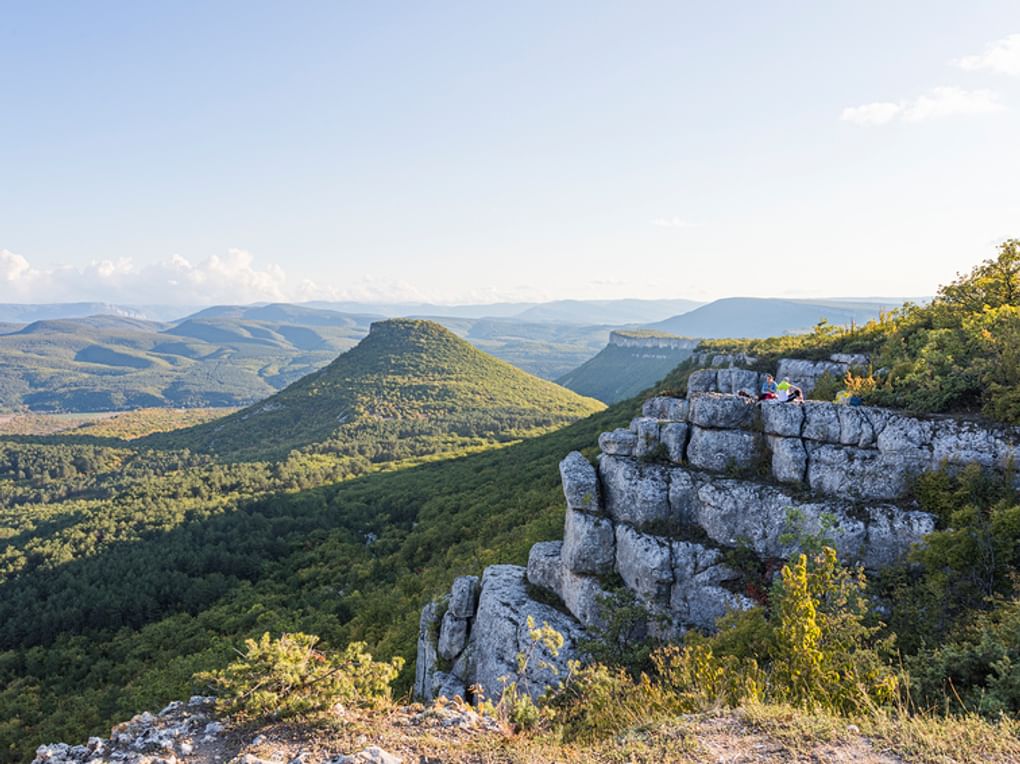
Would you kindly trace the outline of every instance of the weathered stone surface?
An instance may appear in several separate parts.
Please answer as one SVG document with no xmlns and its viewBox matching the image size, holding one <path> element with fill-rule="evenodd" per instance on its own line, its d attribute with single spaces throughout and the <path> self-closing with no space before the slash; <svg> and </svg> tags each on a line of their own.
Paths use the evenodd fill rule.
<svg viewBox="0 0 1020 764">
<path fill-rule="evenodd" d="M 620 428 L 610 432 L 603 432 L 599 437 L 598 441 L 600 450 L 603 454 L 625 456 L 632 456 L 637 443 L 637 434 L 627 429 Z"/>
<path fill-rule="evenodd" d="M 693 393 L 718 392 L 718 369 L 703 369 L 692 372 L 688 378 L 687 385 L 688 399 Z"/>
<path fill-rule="evenodd" d="M 753 371 L 736 368 L 719 369 L 717 376 L 718 391 L 722 393 L 735 394 L 742 391 L 752 396 L 756 397 L 765 375 Z"/>
<path fill-rule="evenodd" d="M 533 585 L 545 589 L 554 593 L 562 599 L 562 561 L 561 557 L 563 542 L 559 541 L 550 541 L 535 543 L 530 550 L 527 568 L 527 579 Z"/>
<path fill-rule="evenodd" d="M 869 355 L 861 354 L 836 353 L 829 356 L 831 361 L 840 364 L 844 364 L 849 367 L 859 367 L 857 368 L 867 367 L 869 363 Z"/>
<path fill-rule="evenodd" d="M 462 678 L 451 672 L 436 671 L 433 680 L 433 684 L 430 690 L 430 699 L 442 697 L 450 699 L 457 697 L 465 698 L 467 694 L 466 691 L 466 683 Z"/>
<path fill-rule="evenodd" d="M 801 435 L 805 439 L 831 443 L 840 443 L 840 433 L 841 427 L 836 404 L 816 401 L 805 401 L 801 406 L 804 412 L 804 424 Z"/>
<path fill-rule="evenodd" d="M 631 424 L 631 430 L 637 434 L 637 441 L 633 452 L 636 457 L 646 456 L 655 452 L 659 444 L 659 423 L 657 419 L 645 417 L 638 417 L 633 420 Z"/>
<path fill-rule="evenodd" d="M 806 478 L 808 455 L 802 440 L 798 438 L 790 438 L 769 436 L 769 445 L 772 452 L 772 475 L 776 480 L 786 483 L 803 483 Z"/>
<path fill-rule="evenodd" d="M 798 550 L 797 536 L 823 536 L 830 540 L 844 559 L 863 559 L 866 528 L 851 504 L 836 501 L 804 502 L 796 500 L 789 494 L 774 487 L 741 480 L 717 478 L 701 480 L 697 523 L 714 542 L 727 546 L 749 545 L 760 557 L 787 559 Z"/>
<path fill-rule="evenodd" d="M 432 695 L 438 657 L 436 642 L 440 627 L 438 615 L 439 607 L 436 602 L 431 602 L 424 606 L 420 618 L 416 659 L 415 696 L 430 700 L 435 696 Z"/>
<path fill-rule="evenodd" d="M 755 408 L 752 402 L 740 396 L 711 393 L 706 393 L 692 397 L 689 412 L 689 419 L 692 424 L 705 428 L 727 429 L 736 428 L 749 428 L 753 426 Z"/>
<path fill-rule="evenodd" d="M 477 576 L 463 576 L 455 579 L 451 588 L 449 604 L 449 612 L 459 618 L 469 618 L 473 616 L 477 607 L 479 591 L 479 580 Z"/>
<path fill-rule="evenodd" d="M 932 453 L 932 443 L 934 431 L 934 422 L 900 415 L 891 415 L 882 431 L 877 437 L 877 447 L 884 454 L 896 454 L 903 455 L 912 460 L 921 461 L 930 461 Z"/>
<path fill-rule="evenodd" d="M 912 478 L 924 468 L 922 464 L 914 464 L 895 456 L 886 456 L 875 450 L 826 444 L 811 444 L 808 448 L 807 482 L 813 490 L 824 495 L 875 500 L 891 500 L 903 497 L 908 493 Z"/>
<path fill-rule="evenodd" d="M 527 669 L 524 686 L 536 697 L 550 685 L 558 681 L 558 675 L 541 665 L 547 663 L 565 672 L 566 662 L 577 657 L 577 640 L 584 634 L 575 621 L 558 610 L 528 598 L 524 567 L 509 565 L 495 565 L 487 568 L 483 574 L 478 608 L 469 638 L 468 648 L 473 656 L 473 676 L 464 677 L 466 684 L 478 684 L 483 687 L 487 698 L 498 700 L 502 691 L 501 677 L 517 678 L 517 655 L 532 648 L 526 619 L 531 616 L 537 624 L 547 623 L 564 636 L 564 644 L 557 658 L 540 646 L 535 649 L 534 656 Z"/>
<path fill-rule="evenodd" d="M 882 432 L 890 416 L 889 412 L 878 408 L 841 405 L 834 405 L 839 420 L 840 428 L 839 443 L 865 448 L 876 448 L 878 435 Z"/>
<path fill-rule="evenodd" d="M 713 629 L 718 618 L 733 609 L 746 609 L 754 605 L 750 599 L 727 590 L 722 584 L 737 578 L 737 573 L 721 562 L 721 552 L 696 543 L 674 540 L 671 545 L 674 582 L 670 595 L 670 613 L 680 628 L 693 627 L 705 630 Z"/>
<path fill-rule="evenodd" d="M 456 617 L 449 609 L 442 620 L 437 647 L 438 654 L 445 660 L 452 661 L 462 652 L 466 644 L 469 626 L 469 619 Z"/>
<path fill-rule="evenodd" d="M 665 448 L 669 459 L 675 463 L 684 462 L 689 431 L 689 427 L 686 423 L 676 422 L 661 425 L 659 438 L 661 445 Z"/>
<path fill-rule="evenodd" d="M 568 509 L 566 513 L 564 528 L 564 538 L 561 552 L 563 566 L 576 573 L 595 575 L 607 574 L 612 571 L 615 557 L 613 524 L 607 519 Z"/>
<path fill-rule="evenodd" d="M 563 490 L 568 508 L 588 512 L 599 512 L 601 508 L 599 481 L 594 467 L 580 452 L 574 451 L 561 461 L 559 466 Z"/>
<path fill-rule="evenodd" d="M 627 587 L 646 603 L 668 603 L 673 580 L 669 543 L 660 537 L 640 533 L 625 525 L 619 523 L 616 527 L 616 568 Z"/>
<path fill-rule="evenodd" d="M 679 528 L 691 525 L 695 522 L 700 510 L 700 500 L 698 494 L 699 485 L 693 474 L 689 470 L 682 468 L 671 469 L 669 475 L 669 488 L 668 497 L 670 513 L 669 527 Z"/>
<path fill-rule="evenodd" d="M 770 401 L 763 401 L 760 405 L 763 426 L 763 430 L 766 434 L 787 437 L 800 437 L 804 422 L 804 406 L 772 400 Z"/>
<path fill-rule="evenodd" d="M 691 434 L 687 449 L 687 461 L 691 466 L 719 472 L 735 470 L 747 470 L 755 465 L 760 455 L 760 440 L 756 433 L 744 430 L 714 430 L 695 426 L 691 428 Z"/>
<path fill-rule="evenodd" d="M 819 378 L 827 373 L 837 381 L 844 377 L 848 368 L 846 364 L 829 361 L 814 361 L 798 359 L 780 359 L 775 377 L 779 380 L 787 377 L 804 391 L 805 395 L 809 394 L 814 388 Z"/>
<path fill-rule="evenodd" d="M 36 749 L 33 764 L 104 764 L 108 762 L 121 762 L 125 764 L 170 763 L 191 757 L 198 742 L 210 744 L 218 748 L 222 745 L 220 739 L 226 726 L 215 718 L 215 697 L 193 696 L 188 702 L 175 701 L 166 706 L 157 716 L 147 711 L 113 727 L 109 739 L 92 736 L 85 745 L 69 745 L 65 743 L 42 745 Z M 261 764 L 260 760 L 249 754 L 253 764 Z M 237 762 L 245 764 L 243 755 Z"/>
<path fill-rule="evenodd" d="M 687 420 L 688 404 L 687 399 L 664 396 L 658 396 L 646 400 L 642 407 L 642 416 L 670 422 L 682 422 Z"/>
<path fill-rule="evenodd" d="M 591 577 L 574 573 L 564 568 L 562 575 L 562 600 L 569 611 L 585 628 L 603 628 L 606 624 L 606 617 L 602 603 L 608 595 L 601 587 L 597 579 Z"/>
<path fill-rule="evenodd" d="M 603 491 L 605 510 L 615 522 L 624 522 L 638 528 L 669 522 L 670 514 L 668 495 L 668 473 L 664 466 L 656 464 L 646 464 L 629 459 L 604 454 L 599 461 L 599 474 Z"/>
<path fill-rule="evenodd" d="M 932 467 L 943 465 L 962 466 L 972 463 L 1002 471 L 1020 466 L 1020 429 L 1014 428 L 985 429 L 974 423 L 948 419 L 935 422 L 932 437 Z"/>
<path fill-rule="evenodd" d="M 909 546 L 920 541 L 923 537 L 935 529 L 935 518 L 928 513 L 917 511 L 903 511 L 890 505 L 868 508 L 867 536 L 861 561 L 867 569 L 879 570 L 892 564 L 898 560 Z"/>
</svg>

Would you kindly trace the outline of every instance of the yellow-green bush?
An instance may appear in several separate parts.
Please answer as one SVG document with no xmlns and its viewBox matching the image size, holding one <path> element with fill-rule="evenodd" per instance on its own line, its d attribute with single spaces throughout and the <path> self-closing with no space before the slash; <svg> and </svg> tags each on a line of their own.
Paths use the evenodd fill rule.
<svg viewBox="0 0 1020 764">
<path fill-rule="evenodd" d="M 881 625 L 868 625 L 864 572 L 842 566 L 830 546 L 810 558 L 803 554 L 782 569 L 782 582 L 775 587 L 768 616 L 760 609 L 730 614 L 719 622 L 719 631 L 710 637 L 691 633 L 683 645 L 667 645 L 652 652 L 653 671 L 634 678 L 624 668 L 595 663 L 585 667 L 573 666 L 569 677 L 547 702 L 552 716 L 568 739 L 589 739 L 609 735 L 677 713 L 687 713 L 721 705 L 730 706 L 766 701 L 840 714 L 852 714 L 893 703 L 898 697 L 899 676 L 882 658 L 882 650 L 890 645 L 875 638 Z"/>
<path fill-rule="evenodd" d="M 340 654 L 316 650 L 319 637 L 300 633 L 285 634 L 274 641 L 267 632 L 258 640 L 250 639 L 245 642 L 246 650 L 223 670 L 198 674 L 195 679 L 209 684 L 216 693 L 218 710 L 241 719 L 280 718 L 326 710 L 336 704 L 372 708 L 382 707 L 392 700 L 390 686 L 405 662 L 399 656 L 388 662 L 377 662 L 366 652 L 364 643 L 351 643 Z"/>
</svg>

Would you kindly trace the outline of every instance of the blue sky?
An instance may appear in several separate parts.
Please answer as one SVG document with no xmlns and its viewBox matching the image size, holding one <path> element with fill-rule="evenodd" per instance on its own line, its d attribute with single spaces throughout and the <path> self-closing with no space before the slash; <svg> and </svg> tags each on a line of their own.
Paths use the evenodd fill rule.
<svg viewBox="0 0 1020 764">
<path fill-rule="evenodd" d="M 993 253 L 995 241 L 1020 232 L 1020 2 L 994 2 L 375 2 L 0 2 L 0 301 L 86 300 L 196 303 L 253 300 L 347 298 L 457 302 L 550 298 L 921 295 Z"/>
</svg>

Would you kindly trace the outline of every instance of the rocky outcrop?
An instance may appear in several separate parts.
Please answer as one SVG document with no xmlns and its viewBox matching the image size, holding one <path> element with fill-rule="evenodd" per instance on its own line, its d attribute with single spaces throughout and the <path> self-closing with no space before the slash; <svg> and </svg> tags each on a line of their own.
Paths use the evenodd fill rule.
<svg viewBox="0 0 1020 764">
<path fill-rule="evenodd" d="M 649 615 L 641 632 L 675 640 L 691 628 L 710 630 L 725 612 L 754 606 L 753 595 L 769 584 L 731 562 L 752 553 L 764 571 L 796 554 L 807 539 L 832 544 L 843 559 L 875 572 L 893 563 L 934 528 L 934 518 L 916 507 L 909 494 L 915 476 L 927 470 L 976 464 L 1006 475 L 1020 456 L 1020 430 L 982 427 L 959 419 L 913 417 L 884 409 L 811 401 L 802 403 L 756 402 L 754 395 L 763 378 L 759 372 L 727 366 L 691 373 L 686 398 L 660 396 L 647 400 L 629 427 L 600 435 L 597 464 L 574 451 L 559 465 L 566 507 L 563 540 L 534 545 L 526 569 L 499 566 L 486 570 L 476 612 L 440 619 L 437 605 L 426 606 L 422 622 L 434 635 L 419 646 L 419 655 L 438 668 L 419 670 L 421 696 L 430 697 L 447 688 L 478 682 L 490 697 L 500 692 L 499 676 L 514 674 L 516 653 L 525 650 L 528 614 L 564 632 L 569 647 L 552 664 L 562 667 L 586 633 L 597 634 L 610 622 L 612 604 L 621 596 L 641 604 Z M 786 365 L 799 382 L 867 362 L 857 357 L 834 357 L 828 361 Z M 556 681 L 555 671 L 527 677 L 532 690 Z"/>
<path fill-rule="evenodd" d="M 141 764 L 149 762 L 186 760 L 198 747 L 216 743 L 224 732 L 224 725 L 215 719 L 213 712 L 214 697 L 196 696 L 186 702 L 174 701 L 157 714 L 147 712 L 137 715 L 130 720 L 114 727 L 109 738 L 90 737 L 85 745 L 70 745 L 62 743 L 39 746 L 32 764 L 84 764 L 88 762 L 118 761 L 127 764 Z"/>
<path fill-rule="evenodd" d="M 692 338 L 669 336 L 659 336 L 648 334 L 640 334 L 631 332 L 611 331 L 609 337 L 608 343 L 619 347 L 648 349 L 655 350 L 661 349 L 676 350 L 693 350 L 700 344 L 701 340 Z"/>
<path fill-rule="evenodd" d="M 486 569 L 480 583 L 473 577 L 457 578 L 450 594 L 439 602 L 430 603 L 423 611 L 416 672 L 416 695 L 426 701 L 441 697 L 475 699 L 474 687 L 482 687 L 486 697 L 498 697 L 508 682 L 516 682 L 521 690 L 537 697 L 549 686 L 557 682 L 568 661 L 578 657 L 578 641 L 583 635 L 581 626 L 563 612 L 533 598 L 529 592 L 526 568 L 512 565 L 495 565 Z M 556 656 L 530 638 L 529 617 L 536 626 L 549 625 L 564 636 L 564 644 Z M 524 672 L 518 671 L 519 654 L 531 654 Z M 457 597 L 472 588 L 477 588 L 477 597 Z M 473 605 L 470 610 L 454 609 L 455 603 Z M 437 614 L 445 604 L 447 609 L 440 621 Z M 548 573 L 555 576 L 550 565 Z"/>
</svg>

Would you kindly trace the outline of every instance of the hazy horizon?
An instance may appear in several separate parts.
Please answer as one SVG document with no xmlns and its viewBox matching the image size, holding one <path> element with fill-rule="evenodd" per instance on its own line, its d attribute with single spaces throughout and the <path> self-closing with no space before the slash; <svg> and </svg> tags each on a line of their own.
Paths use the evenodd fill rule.
<svg viewBox="0 0 1020 764">
<path fill-rule="evenodd" d="M 838 8 L 809 2 L 731 7 L 645 0 L 637 3 L 397 4 L 382 6 L 308 2 L 290 6 L 258 2 L 150 4 L 12 5 L 6 9 L 0 85 L 9 116 L 0 126 L 0 302 L 204 305 L 317 301 L 457 305 L 573 299 L 715 299 L 733 295 L 817 300 L 832 294 L 928 294 L 995 252 L 997 241 L 1020 234 L 1020 154 L 1008 149 L 1020 132 L 1020 6 L 1012 1 L 864 3 Z"/>
</svg>

